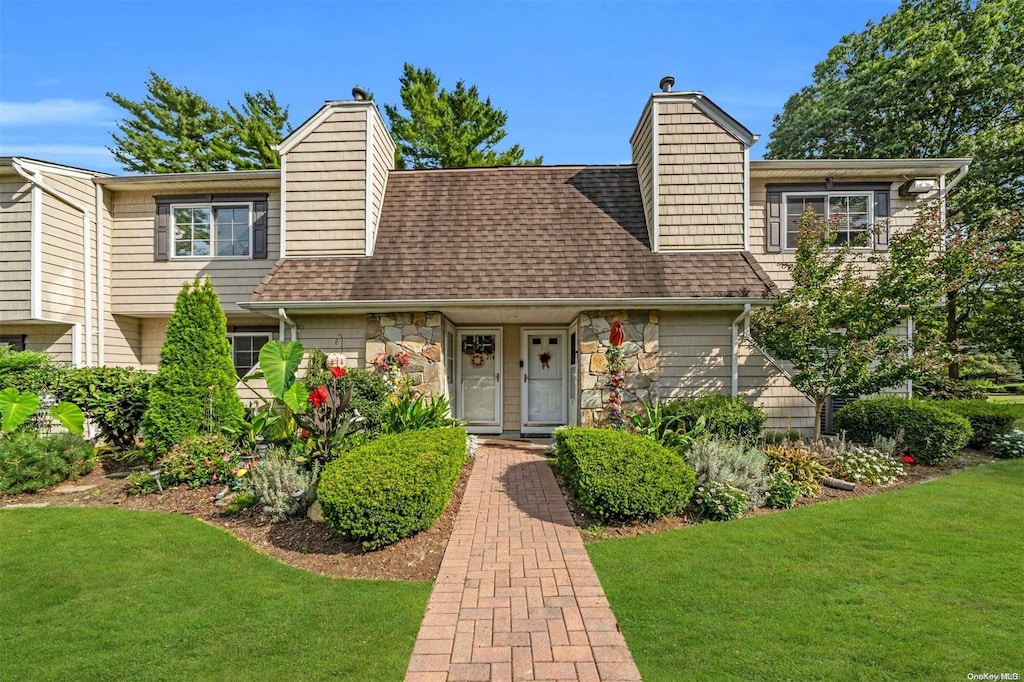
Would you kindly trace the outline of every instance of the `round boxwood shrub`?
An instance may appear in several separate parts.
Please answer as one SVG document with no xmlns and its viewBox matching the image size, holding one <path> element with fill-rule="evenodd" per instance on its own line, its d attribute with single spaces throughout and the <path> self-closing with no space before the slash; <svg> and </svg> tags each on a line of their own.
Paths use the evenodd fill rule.
<svg viewBox="0 0 1024 682">
<path fill-rule="evenodd" d="M 702 415 L 705 420 L 705 430 L 714 435 L 726 438 L 743 438 L 752 439 L 759 436 L 764 425 L 766 416 L 763 411 L 741 399 L 719 394 L 711 394 L 696 398 L 684 398 L 671 401 L 664 408 L 665 416 L 678 417 L 681 426 L 688 430 L 693 428 Z"/>
<path fill-rule="evenodd" d="M 960 454 L 971 436 L 971 425 L 967 419 L 942 408 L 935 402 L 908 399 L 893 396 L 887 397 L 855 400 L 835 414 L 834 421 L 837 431 L 843 431 L 849 439 L 860 443 L 871 444 L 876 435 L 892 438 L 902 431 L 904 449 L 918 462 L 924 464 L 935 464 Z"/>
<path fill-rule="evenodd" d="M 341 455 L 327 465 L 321 475 L 318 494 L 325 522 L 342 535 L 361 541 L 364 547 L 372 549 L 384 546 L 431 527 L 446 508 L 467 455 L 467 433 L 460 428 L 442 428 L 406 432 L 382 437 Z"/>
<path fill-rule="evenodd" d="M 607 429 L 568 428 L 556 430 L 555 437 L 559 468 L 585 511 L 596 518 L 609 521 L 623 521 L 637 519 L 654 519 L 681 512 L 691 500 L 695 486 L 695 473 L 680 453 L 639 435 Z"/>
<path fill-rule="evenodd" d="M 996 437 L 1008 432 L 1012 429 L 1015 422 L 1015 415 L 1010 405 L 982 400 L 948 400 L 934 402 L 936 406 L 966 418 L 971 424 L 972 434 L 968 444 L 974 447 L 988 447 Z"/>
</svg>

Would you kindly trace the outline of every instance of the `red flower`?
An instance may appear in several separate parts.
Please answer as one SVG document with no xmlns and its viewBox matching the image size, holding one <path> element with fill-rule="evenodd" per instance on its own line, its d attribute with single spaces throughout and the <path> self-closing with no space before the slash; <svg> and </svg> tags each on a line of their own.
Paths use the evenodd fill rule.
<svg viewBox="0 0 1024 682">
<path fill-rule="evenodd" d="M 908 463 L 913 464 L 915 461 L 913 457 L 909 455 L 903 455 L 901 459 L 905 462 Z"/>
<path fill-rule="evenodd" d="M 609 342 L 612 346 L 617 347 L 621 346 L 625 339 L 624 331 L 621 322 L 615 320 L 612 324 L 611 330 L 609 336 Z"/>
<path fill-rule="evenodd" d="M 331 373 L 334 378 L 339 378 L 346 375 L 346 370 L 341 367 L 331 367 Z"/>
<path fill-rule="evenodd" d="M 327 402 L 329 395 L 326 386 L 321 385 L 312 391 L 309 396 L 309 401 L 317 408 L 321 407 Z"/>
</svg>

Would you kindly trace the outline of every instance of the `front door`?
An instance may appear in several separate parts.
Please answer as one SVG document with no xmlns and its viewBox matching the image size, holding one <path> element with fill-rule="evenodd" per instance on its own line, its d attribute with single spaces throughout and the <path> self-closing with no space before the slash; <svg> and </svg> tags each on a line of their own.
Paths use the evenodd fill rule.
<svg viewBox="0 0 1024 682">
<path fill-rule="evenodd" d="M 565 331 L 556 330 L 524 330 L 522 340 L 523 356 L 522 433 L 551 433 L 556 426 L 567 424 L 567 373 L 568 357 Z"/>
<path fill-rule="evenodd" d="M 457 416 L 467 422 L 466 430 L 473 433 L 500 434 L 502 430 L 501 415 L 501 334 L 499 329 L 467 329 L 459 331 L 457 352 L 459 359 L 457 365 L 458 371 L 456 396 L 457 400 Z"/>
</svg>

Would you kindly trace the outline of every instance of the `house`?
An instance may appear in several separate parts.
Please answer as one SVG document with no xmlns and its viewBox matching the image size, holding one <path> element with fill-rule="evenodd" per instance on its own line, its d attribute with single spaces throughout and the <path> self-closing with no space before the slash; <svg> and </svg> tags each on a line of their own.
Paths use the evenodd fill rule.
<svg viewBox="0 0 1024 682">
<path fill-rule="evenodd" d="M 631 141 L 633 164 L 620 165 L 394 170 L 394 144 L 376 105 L 363 99 L 329 101 L 280 144 L 281 170 L 115 176 L 19 157 L 0 158 L 0 344 L 49 351 L 75 365 L 111 364 L 156 369 L 167 320 L 182 282 L 209 275 L 220 293 L 240 374 L 254 366 L 260 346 L 271 338 L 298 339 L 307 347 L 344 353 L 350 366 L 367 366 L 382 352 L 406 352 L 409 373 L 422 391 L 451 397 L 455 412 L 477 433 L 549 433 L 557 424 L 595 424 L 606 418 L 608 367 L 603 345 L 615 320 L 624 325 L 628 401 L 719 392 L 743 397 L 768 411 L 768 428 L 811 428 L 814 405 L 789 384 L 785 369 L 744 332 L 748 312 L 788 285 L 786 263 L 792 259 L 797 220 L 806 208 L 848 218 L 849 230 L 839 237 L 861 243 L 866 251 L 887 249 L 889 234 L 912 223 L 919 205 L 951 187 L 966 173 L 969 159 L 757 161 L 748 157 L 756 136 L 700 92 L 673 92 L 668 81 L 643 104 Z"/>
</svg>

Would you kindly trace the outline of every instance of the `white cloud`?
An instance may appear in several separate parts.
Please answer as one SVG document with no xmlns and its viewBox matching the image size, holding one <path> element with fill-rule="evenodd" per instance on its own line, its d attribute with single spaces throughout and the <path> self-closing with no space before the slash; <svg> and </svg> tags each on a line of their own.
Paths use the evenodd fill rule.
<svg viewBox="0 0 1024 682">
<path fill-rule="evenodd" d="M 113 116 L 111 110 L 103 100 L 46 99 L 34 102 L 0 101 L 0 127 L 22 127 L 58 124 L 109 124 Z"/>
</svg>

